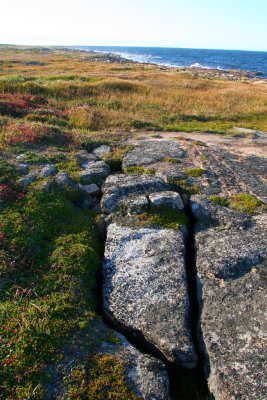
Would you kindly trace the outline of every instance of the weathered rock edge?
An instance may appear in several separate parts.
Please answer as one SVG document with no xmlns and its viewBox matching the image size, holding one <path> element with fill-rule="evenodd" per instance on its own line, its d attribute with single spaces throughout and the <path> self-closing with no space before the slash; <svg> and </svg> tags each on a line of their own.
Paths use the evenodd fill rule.
<svg viewBox="0 0 267 400">
<path fill-rule="evenodd" d="M 144 343 L 155 352 L 170 362 L 185 368 L 194 368 L 197 363 L 197 356 L 194 349 L 189 324 L 189 304 L 184 257 L 184 245 L 182 233 L 174 230 L 141 228 L 135 229 L 112 224 L 108 227 L 103 269 L 103 301 L 105 314 L 110 322 L 123 332 L 127 332 L 132 337 Z"/>
<path fill-rule="evenodd" d="M 204 358 L 204 365 L 209 388 L 217 400 L 230 400 L 234 399 L 251 400 L 266 400 L 267 338 L 266 299 L 267 279 L 266 266 L 267 238 L 264 214 L 253 217 L 214 204 L 201 196 L 194 196 L 191 205 L 194 214 L 197 219 L 195 230 L 195 235 L 197 258 L 196 262 L 197 270 L 199 304 L 201 312 L 201 319 L 199 323 L 199 342 Z"/>
</svg>

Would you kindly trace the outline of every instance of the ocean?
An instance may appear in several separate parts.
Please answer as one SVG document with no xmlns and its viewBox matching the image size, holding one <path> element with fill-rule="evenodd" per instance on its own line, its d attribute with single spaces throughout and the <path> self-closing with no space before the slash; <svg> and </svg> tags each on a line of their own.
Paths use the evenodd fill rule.
<svg viewBox="0 0 267 400">
<path fill-rule="evenodd" d="M 267 77 L 267 52 L 251 51 L 221 50 L 196 49 L 176 48 L 146 47 L 133 47 L 89 46 L 75 46 L 75 48 L 116 54 L 121 56 L 127 59 L 143 63 L 152 63 L 165 66 L 176 67 L 196 67 L 206 69 L 211 68 L 225 70 L 237 69 L 246 71 L 257 72 L 264 77 Z"/>
</svg>

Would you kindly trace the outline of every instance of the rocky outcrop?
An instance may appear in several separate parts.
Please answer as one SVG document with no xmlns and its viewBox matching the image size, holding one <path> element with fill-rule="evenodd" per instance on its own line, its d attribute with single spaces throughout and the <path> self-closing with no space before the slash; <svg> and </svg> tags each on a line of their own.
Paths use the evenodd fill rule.
<svg viewBox="0 0 267 400">
<path fill-rule="evenodd" d="M 192 211 L 197 219 L 196 230 L 196 239 L 197 270 L 199 289 L 202 288 L 202 301 L 200 301 L 201 315 L 200 323 L 202 335 L 201 347 L 205 357 L 206 374 L 209 375 L 209 387 L 215 396 L 216 400 L 240 399 L 249 400 L 262 400 L 266 398 L 265 377 L 267 353 L 266 316 L 266 257 L 267 243 L 266 226 L 264 226 L 264 215 L 256 217 L 251 217 L 212 203 L 196 195 L 192 203 Z"/>
<path fill-rule="evenodd" d="M 83 164 L 84 171 L 81 172 L 80 175 L 81 182 L 84 184 L 89 184 L 97 182 L 98 183 L 102 183 L 106 177 L 110 174 L 110 167 L 103 161 L 94 161 Z"/>
<path fill-rule="evenodd" d="M 137 339 L 146 341 L 147 345 L 170 362 L 175 363 L 182 367 L 193 368 L 197 362 L 197 358 L 192 341 L 189 325 L 189 306 L 187 290 L 186 274 L 184 262 L 184 247 L 182 234 L 176 231 L 163 229 L 134 229 L 111 224 L 108 229 L 103 270 L 104 282 L 104 306 L 105 314 L 113 324 Z"/>
<path fill-rule="evenodd" d="M 168 185 L 160 178 L 153 175 L 145 174 L 146 175 L 136 174 L 118 174 L 116 175 L 112 175 L 107 178 L 102 188 L 103 195 L 101 203 L 102 209 L 105 213 L 109 213 L 115 211 L 118 207 L 121 201 L 125 199 L 129 196 L 139 194 L 147 195 L 150 193 L 161 191 L 165 191 L 169 189 L 169 185 Z"/>
<path fill-rule="evenodd" d="M 123 160 L 123 164 L 122 165 L 123 169 L 128 167 L 137 166 L 141 166 L 146 165 L 153 164 L 162 160 L 165 158 L 172 158 L 178 161 L 182 159 L 185 153 L 177 141 L 166 140 L 168 141 L 143 141 L 141 144 L 131 151 L 127 153 Z"/>
<path fill-rule="evenodd" d="M 47 164 L 36 170 L 32 172 L 20 179 L 19 183 L 25 186 L 27 186 L 29 185 L 38 179 L 40 179 L 54 175 L 57 173 L 57 168 L 52 164 Z"/>
<path fill-rule="evenodd" d="M 114 369 L 119 366 L 123 371 L 125 384 L 128 390 L 140 398 L 146 400 L 168 400 L 169 390 L 169 382 L 167 370 L 163 362 L 147 354 L 143 354 L 131 345 L 124 336 L 111 329 L 98 318 L 94 318 L 90 323 L 87 329 L 69 338 L 68 344 L 63 350 L 61 359 L 57 363 L 49 365 L 46 371 L 50 378 L 46 385 L 45 400 L 57 399 L 61 400 L 69 398 L 68 385 L 63 381 L 64 377 L 69 377 L 71 382 L 72 372 L 78 369 L 82 373 L 80 369 L 83 364 L 93 359 L 93 351 L 95 359 L 104 360 L 111 356 Z M 106 395 L 106 390 L 101 391 L 101 383 L 104 382 L 103 386 L 110 384 L 111 388 L 113 384 L 123 385 L 121 381 L 117 382 L 116 380 L 122 377 L 104 376 L 109 382 L 101 381 L 101 377 L 92 377 L 97 379 L 99 384 L 98 393 L 101 398 Z M 88 385 L 90 386 L 90 375 Z"/>
</svg>

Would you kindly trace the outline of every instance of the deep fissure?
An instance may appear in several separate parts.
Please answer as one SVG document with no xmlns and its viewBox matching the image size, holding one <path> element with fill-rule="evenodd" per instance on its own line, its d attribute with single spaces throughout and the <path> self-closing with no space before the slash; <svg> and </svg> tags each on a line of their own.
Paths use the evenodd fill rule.
<svg viewBox="0 0 267 400">
<path fill-rule="evenodd" d="M 144 354 L 148 354 L 162 360 L 165 364 L 168 370 L 170 385 L 170 400 L 214 400 L 213 396 L 208 389 L 207 380 L 204 373 L 203 362 L 203 358 L 199 344 L 199 326 L 199 305 L 197 283 L 196 258 L 195 239 L 195 225 L 196 221 L 190 206 L 190 199 L 185 202 L 185 212 L 189 219 L 188 231 L 184 238 L 185 248 L 185 263 L 189 298 L 190 318 L 190 326 L 194 345 L 198 358 L 198 363 L 196 367 L 191 369 L 180 368 L 169 362 L 166 359 L 153 345 L 149 343 L 137 332 L 136 333 L 114 323 L 108 318 L 106 318 L 103 307 L 103 300 L 102 296 L 103 290 L 103 282 L 102 275 L 99 276 L 98 287 L 101 287 L 98 310 L 103 317 L 104 322 L 115 331 L 121 334 L 138 350 Z M 106 241 L 106 231 L 103 239 L 104 245 Z"/>
</svg>

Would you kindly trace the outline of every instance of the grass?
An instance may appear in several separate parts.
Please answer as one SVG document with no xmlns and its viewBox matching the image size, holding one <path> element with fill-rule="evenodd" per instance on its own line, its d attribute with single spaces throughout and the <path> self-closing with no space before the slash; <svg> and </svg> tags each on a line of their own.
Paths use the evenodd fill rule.
<svg viewBox="0 0 267 400">
<path fill-rule="evenodd" d="M 203 131 L 222 134 L 231 134 L 235 126 L 267 131 L 267 121 L 266 84 L 247 81 L 231 81 L 205 78 L 170 70 L 162 71 L 155 66 L 129 65 L 122 67 L 112 63 L 87 62 L 78 53 L 72 56 L 63 52 L 43 54 L 37 51 L 28 54 L 20 50 L 5 49 L 1 48 L 0 55 L 3 62 L 0 77 L 0 93 L 21 95 L 42 96 L 49 100 L 49 107 L 56 107 L 59 115 L 47 118 L 47 122 L 57 126 L 75 127 L 79 129 L 88 129 L 92 131 L 105 129 L 114 130 L 123 129 L 185 131 Z M 30 120 L 35 120 L 37 111 L 32 108 L 24 111 Z M 44 65 L 25 65 L 24 62 L 30 61 L 33 57 Z"/>
</svg>

